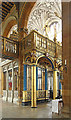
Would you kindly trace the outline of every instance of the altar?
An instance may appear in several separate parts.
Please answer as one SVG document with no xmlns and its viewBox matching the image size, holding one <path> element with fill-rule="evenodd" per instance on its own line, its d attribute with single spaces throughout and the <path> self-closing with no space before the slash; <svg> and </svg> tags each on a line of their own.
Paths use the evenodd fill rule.
<svg viewBox="0 0 71 120">
<path fill-rule="evenodd" d="M 55 99 L 57 100 L 52 100 L 52 113 L 58 113 L 59 114 L 61 110 L 61 109 L 63 106 L 63 100 L 61 99 Z"/>
</svg>

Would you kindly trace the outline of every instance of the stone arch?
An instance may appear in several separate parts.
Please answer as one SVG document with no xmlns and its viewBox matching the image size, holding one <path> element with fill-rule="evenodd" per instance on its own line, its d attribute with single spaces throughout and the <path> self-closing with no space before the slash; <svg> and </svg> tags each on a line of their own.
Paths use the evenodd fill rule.
<svg viewBox="0 0 71 120">
<path fill-rule="evenodd" d="M 19 20 L 20 27 L 23 28 L 23 27 L 26 28 L 27 26 L 28 18 L 31 11 L 35 3 L 36 2 L 27 2 L 25 6 L 24 6 L 21 14 L 21 18 Z"/>
<path fill-rule="evenodd" d="M 39 56 L 36 62 L 37 65 L 39 59 L 43 57 L 43 58 L 47 58 L 51 64 L 52 65 L 52 69 L 56 68 L 55 67 L 53 60 L 51 58 L 44 55 L 40 55 L 42 56 Z"/>
<path fill-rule="evenodd" d="M 5 22 L 3 27 L 2 30 L 3 28 L 2 32 L 3 30 L 2 36 L 7 37 L 7 36 L 9 32 L 12 27 L 13 26 L 17 24 L 17 18 L 14 16 L 10 16 Z"/>
</svg>

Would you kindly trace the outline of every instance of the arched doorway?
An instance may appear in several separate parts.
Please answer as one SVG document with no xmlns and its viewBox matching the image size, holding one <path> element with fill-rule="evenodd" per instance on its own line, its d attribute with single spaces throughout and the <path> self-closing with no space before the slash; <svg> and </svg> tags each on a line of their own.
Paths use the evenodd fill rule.
<svg viewBox="0 0 71 120">
<path fill-rule="evenodd" d="M 50 58 L 49 58 L 45 56 L 39 58 L 37 63 L 38 65 L 38 90 L 48 90 L 48 98 L 51 99 L 52 98 L 53 100 L 53 73 L 54 65 Z"/>
</svg>

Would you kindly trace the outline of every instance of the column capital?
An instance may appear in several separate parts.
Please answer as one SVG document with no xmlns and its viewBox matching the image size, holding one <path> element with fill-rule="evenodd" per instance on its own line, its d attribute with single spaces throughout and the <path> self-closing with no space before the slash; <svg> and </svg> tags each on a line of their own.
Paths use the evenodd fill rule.
<svg viewBox="0 0 71 120">
<path fill-rule="evenodd" d="M 30 65 L 35 66 L 37 67 L 37 64 L 35 63 L 34 63 Z"/>
<path fill-rule="evenodd" d="M 53 71 L 58 71 L 58 68 L 54 68 Z"/>
</svg>

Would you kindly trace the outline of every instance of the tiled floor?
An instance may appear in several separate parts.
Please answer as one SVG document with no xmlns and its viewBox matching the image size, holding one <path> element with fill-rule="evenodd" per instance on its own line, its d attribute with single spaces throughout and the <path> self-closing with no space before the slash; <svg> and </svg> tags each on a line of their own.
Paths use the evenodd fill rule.
<svg viewBox="0 0 71 120">
<path fill-rule="evenodd" d="M 51 102 L 49 103 L 42 103 L 37 106 L 37 108 L 32 108 L 29 106 L 20 106 L 13 104 L 15 103 L 2 102 L 2 118 L 64 118 L 60 115 L 54 114 L 52 114 L 52 106 Z"/>
<path fill-rule="evenodd" d="M 0 120 L 2 117 L 2 99 L 0 97 Z"/>
</svg>

